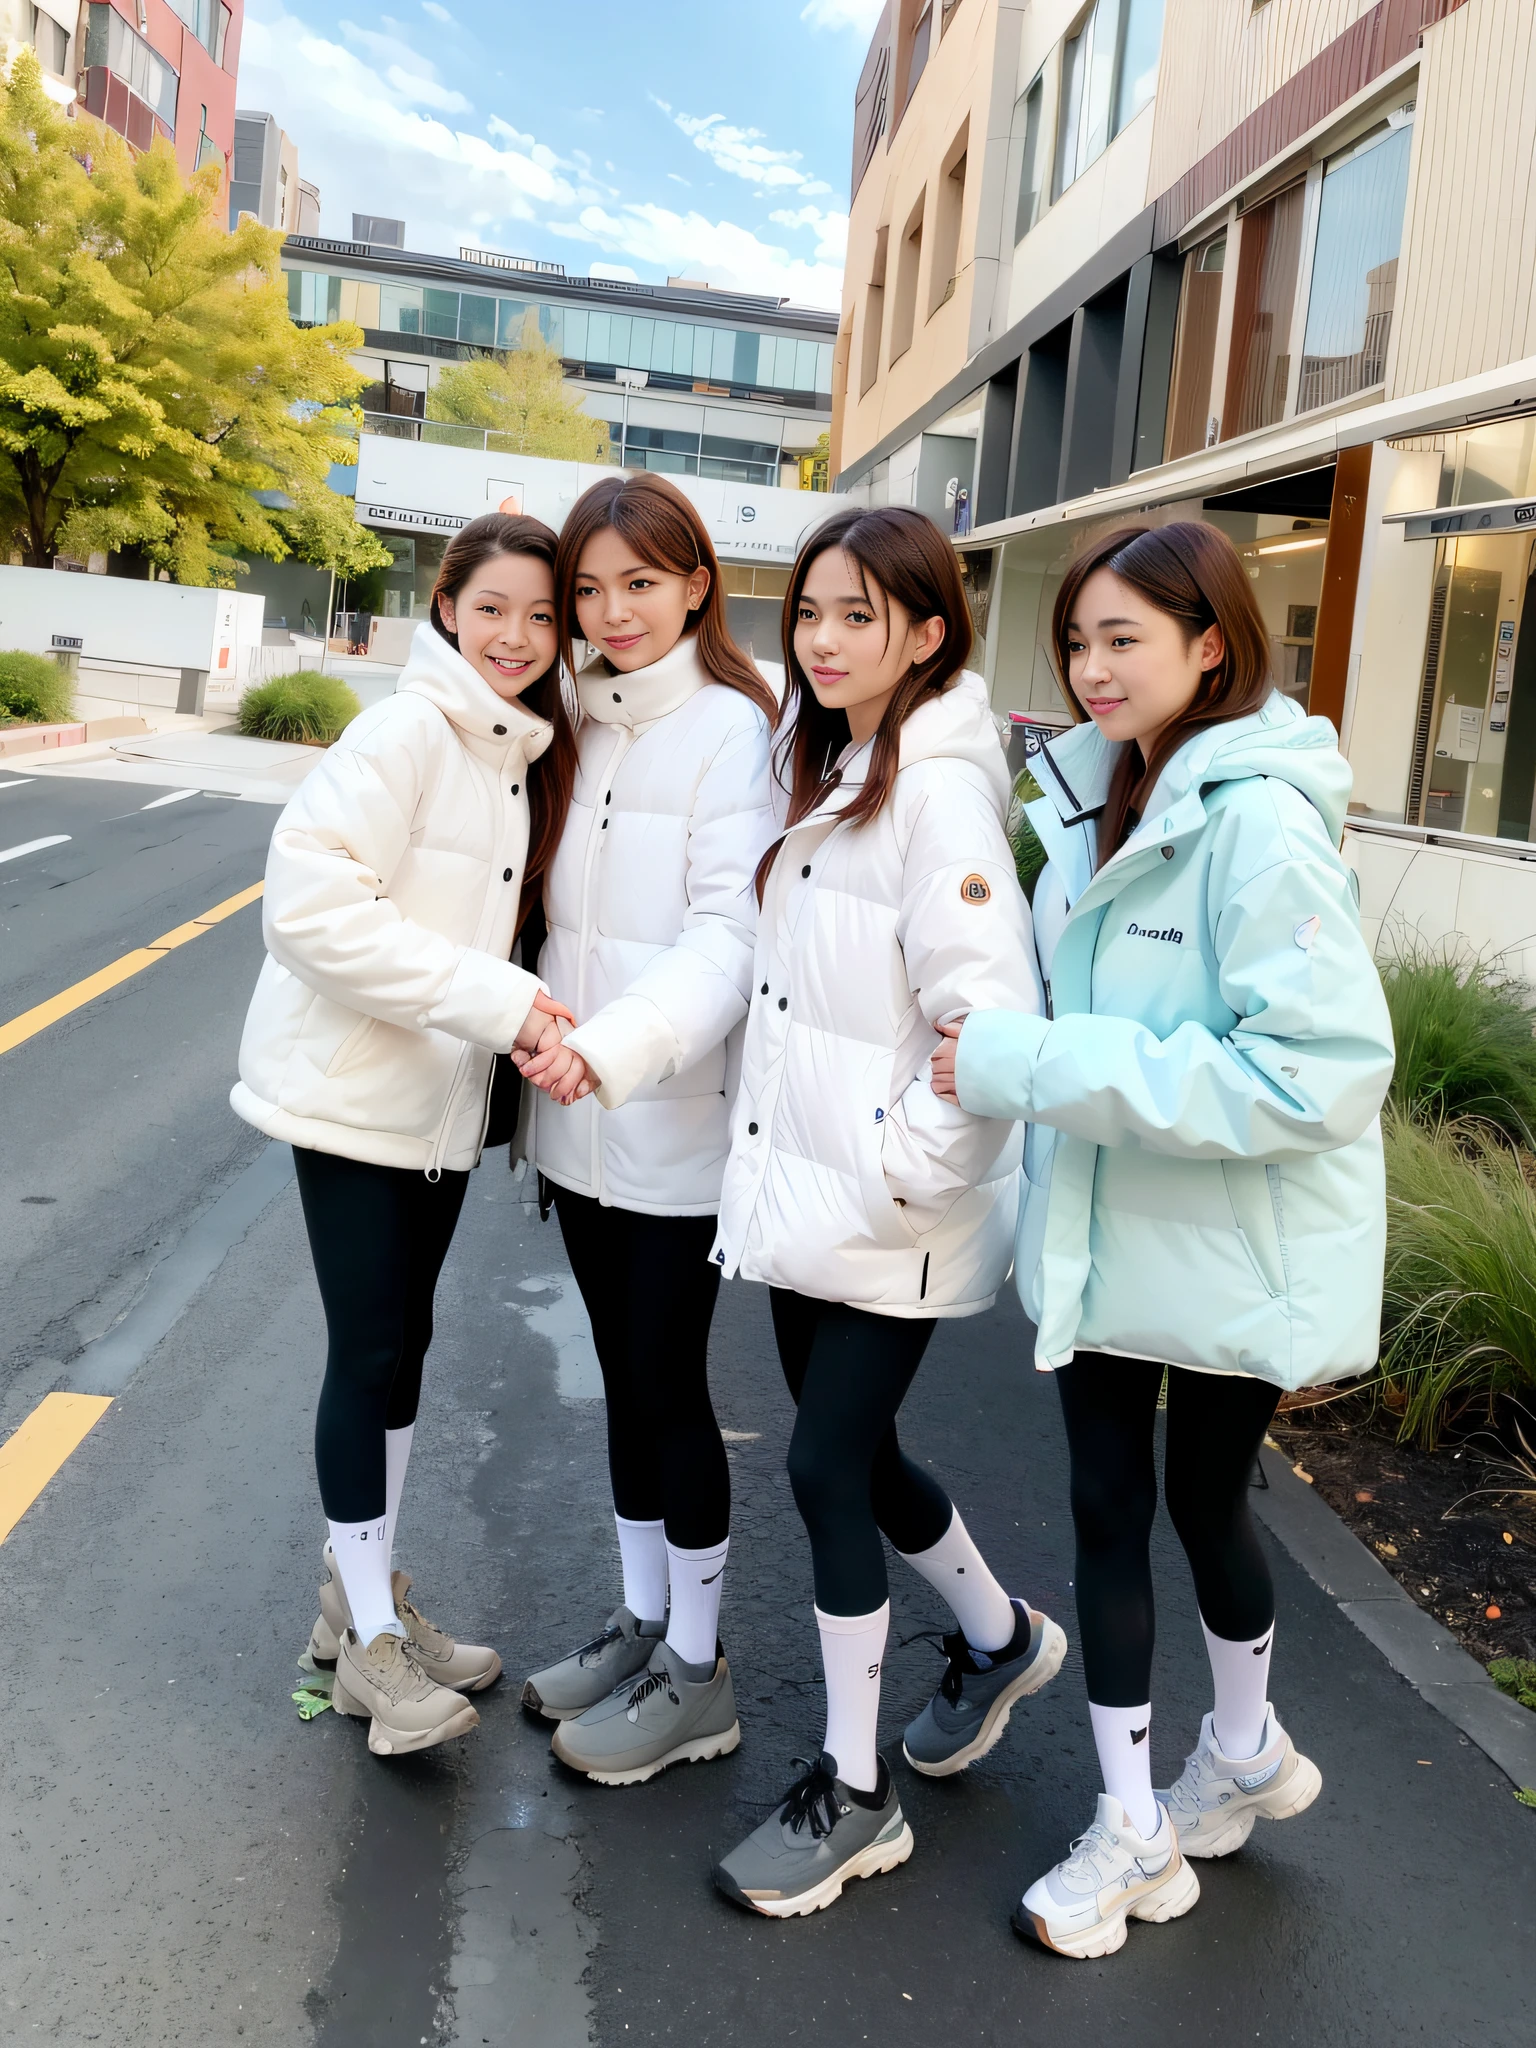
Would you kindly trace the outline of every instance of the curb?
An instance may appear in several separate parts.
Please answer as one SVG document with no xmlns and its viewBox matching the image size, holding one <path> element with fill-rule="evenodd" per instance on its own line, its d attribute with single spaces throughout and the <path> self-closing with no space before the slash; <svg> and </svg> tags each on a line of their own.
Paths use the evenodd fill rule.
<svg viewBox="0 0 1536 2048">
<path fill-rule="evenodd" d="M 1433 1616 L 1422 1610 L 1316 1492 L 1296 1476 L 1285 1456 L 1266 1448 L 1259 1454 L 1264 1486 L 1255 1485 L 1250 1497 L 1256 1514 L 1290 1554 L 1401 1676 L 1489 1757 L 1520 1789 L 1536 1786 L 1536 1714 L 1499 1691 L 1483 1668 Z"/>
</svg>

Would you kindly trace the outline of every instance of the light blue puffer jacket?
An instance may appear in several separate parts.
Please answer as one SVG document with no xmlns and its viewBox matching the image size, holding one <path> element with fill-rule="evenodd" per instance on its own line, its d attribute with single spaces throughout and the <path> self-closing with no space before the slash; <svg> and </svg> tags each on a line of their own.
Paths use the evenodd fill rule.
<svg viewBox="0 0 1536 2048">
<path fill-rule="evenodd" d="M 1096 829 L 1119 750 L 1086 724 L 1051 742 L 1032 766 L 1044 794 L 1027 811 L 1049 857 L 1034 900 L 1035 931 L 1052 1006 L 1049 1020 L 1000 1010 L 972 1012 L 961 1035 L 956 1078 L 962 1106 L 981 1115 L 1031 1119 L 1015 1266 L 1016 1286 L 1037 1328 L 1036 1366 L 1049 1371 L 1081 1348 L 1262 1377 L 1290 1390 L 1367 1369 L 1377 1357 L 1385 1241 L 1385 1186 L 1378 1114 L 1394 1065 L 1390 1021 L 1375 966 L 1362 939 L 1351 878 L 1338 851 L 1352 777 L 1327 720 L 1308 717 L 1277 691 L 1259 712 L 1196 736 L 1168 763 L 1136 832 L 1096 875 Z"/>
</svg>

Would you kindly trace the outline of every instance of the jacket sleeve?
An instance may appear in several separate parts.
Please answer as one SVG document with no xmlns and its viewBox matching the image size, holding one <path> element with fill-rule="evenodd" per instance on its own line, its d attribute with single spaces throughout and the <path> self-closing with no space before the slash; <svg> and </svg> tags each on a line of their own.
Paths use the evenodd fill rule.
<svg viewBox="0 0 1536 2048">
<path fill-rule="evenodd" d="M 415 1030 L 437 1030 L 497 1052 L 509 1051 L 541 985 L 535 976 L 488 953 L 466 947 L 403 915 L 389 894 L 392 877 L 409 844 L 412 819 L 424 782 L 418 751 L 405 743 L 381 746 L 377 759 L 362 744 L 332 748 L 283 811 L 274 833 L 267 865 L 263 912 L 264 940 L 273 959 L 324 998 L 392 1025 Z"/>
<path fill-rule="evenodd" d="M 975 1010 L 1037 1014 L 1042 1006 L 1027 903 L 1018 882 L 1012 851 L 990 793 L 947 763 L 913 798 L 897 932 L 914 1001 L 928 1030 Z M 886 1183 L 918 1231 L 934 1227 L 960 1195 L 984 1180 L 1013 1135 L 1014 1110 L 974 1112 L 935 1096 L 928 1079 L 936 1035 L 925 1050 L 919 1070 L 888 1113 L 882 1143 Z"/>
<path fill-rule="evenodd" d="M 1394 1067 L 1392 1029 L 1376 968 L 1361 935 L 1347 872 L 1336 858 L 1302 853 L 1271 865 L 1229 896 L 1212 923 L 1220 995 L 1237 1020 L 1225 1035 L 1188 1021 L 1164 1039 L 1124 1016 L 1071 1013 L 1050 1021 L 996 1011 L 971 1016 L 962 1033 L 956 1073 L 961 1100 L 977 1111 L 1026 1117 L 1103 1146 L 1137 1144 L 1150 1151 L 1191 1158 L 1261 1158 L 1276 1161 L 1339 1148 L 1366 1132 L 1379 1111 Z"/>
<path fill-rule="evenodd" d="M 623 993 L 582 1023 L 565 1041 L 590 1064 L 599 1105 L 617 1109 L 641 1086 L 652 1086 L 687 1067 L 721 1044 L 747 1013 L 756 931 L 755 870 L 775 832 L 770 806 L 767 728 L 756 715 L 721 746 L 699 780 L 689 820 L 684 927 L 676 943 L 652 958 Z"/>
</svg>

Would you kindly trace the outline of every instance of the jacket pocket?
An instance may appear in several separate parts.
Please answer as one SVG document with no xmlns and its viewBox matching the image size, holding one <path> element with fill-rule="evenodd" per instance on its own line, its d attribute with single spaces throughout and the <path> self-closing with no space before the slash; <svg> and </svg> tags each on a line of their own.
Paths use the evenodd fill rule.
<svg viewBox="0 0 1536 2048">
<path fill-rule="evenodd" d="M 1260 1160 L 1222 1160 L 1221 1168 L 1237 1226 L 1255 1270 L 1271 1296 L 1284 1296 L 1288 1290 L 1279 1169 Z"/>
</svg>

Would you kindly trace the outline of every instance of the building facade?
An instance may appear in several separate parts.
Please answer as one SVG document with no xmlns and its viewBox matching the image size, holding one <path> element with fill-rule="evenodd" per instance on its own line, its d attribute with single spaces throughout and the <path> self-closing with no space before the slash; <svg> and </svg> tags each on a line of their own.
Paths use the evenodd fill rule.
<svg viewBox="0 0 1536 2048">
<path fill-rule="evenodd" d="M 568 385 L 590 414 L 609 423 L 615 462 L 680 475 L 799 489 L 803 464 L 829 429 L 836 314 L 684 281 L 661 286 L 568 276 L 561 265 L 466 248 L 458 259 L 416 254 L 379 239 L 340 241 L 290 234 L 282 252 L 293 319 L 303 325 L 347 318 L 364 328 L 365 346 L 352 360 L 372 378 L 362 401 L 371 431 L 440 439 L 461 430 L 435 428 L 425 419 L 428 390 L 448 363 L 516 348 L 530 325 L 563 360 Z M 356 217 L 355 223 L 392 236 L 401 224 Z"/>
<path fill-rule="evenodd" d="M 1242 553 L 1269 628 L 1278 686 L 1336 724 L 1355 771 L 1357 819 L 1524 844 L 1536 835 L 1536 219 L 1526 202 L 1536 141 L 1536 7 L 1492 0 L 891 0 L 859 82 L 848 275 L 834 374 L 833 479 L 868 502 L 915 502 L 944 523 L 960 547 L 996 708 L 1064 719 L 1047 652 L 1050 607 L 1065 563 L 1084 539 L 1116 526 L 1201 518 L 1227 531 Z"/>
<path fill-rule="evenodd" d="M 229 227 L 233 230 L 242 214 L 249 213 L 265 227 L 302 235 L 317 234 L 320 223 L 319 189 L 300 178 L 297 146 L 269 113 L 236 109 L 229 195 Z"/>
</svg>

